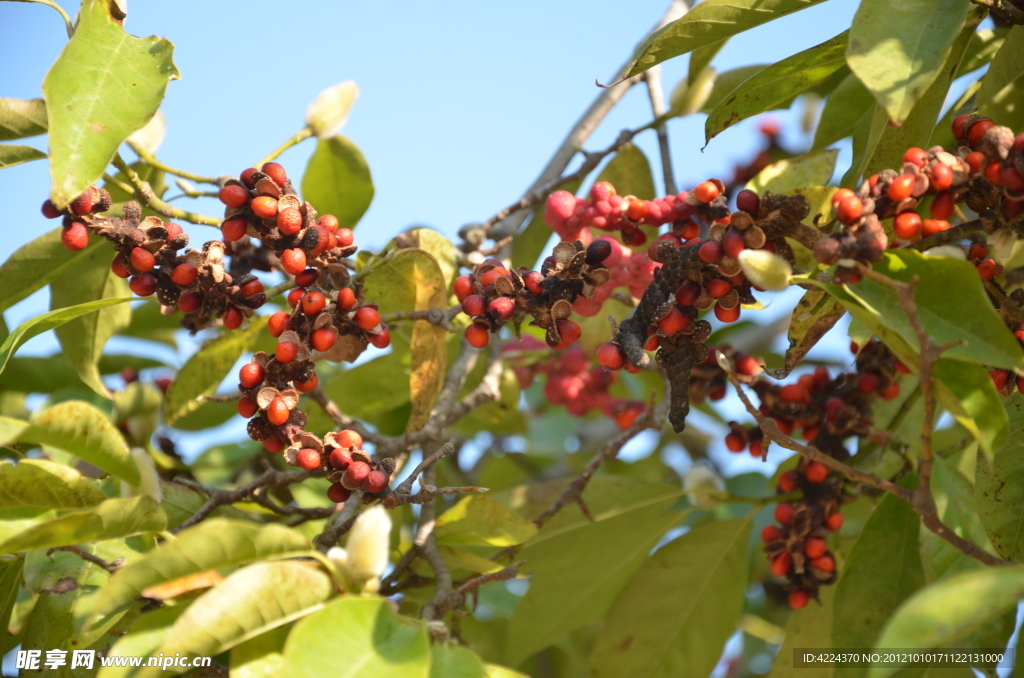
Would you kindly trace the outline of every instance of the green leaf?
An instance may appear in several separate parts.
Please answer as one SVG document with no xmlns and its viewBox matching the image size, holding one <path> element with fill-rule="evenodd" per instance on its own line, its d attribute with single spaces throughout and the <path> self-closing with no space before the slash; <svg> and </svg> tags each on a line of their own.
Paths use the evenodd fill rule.
<svg viewBox="0 0 1024 678">
<path fill-rule="evenodd" d="M 683 518 L 683 514 L 667 510 L 682 493 L 679 489 L 617 477 L 596 485 L 592 481 L 584 493 L 584 498 L 596 522 L 592 523 L 578 511 L 568 507 L 548 522 L 537 536 L 519 551 L 526 564 L 523 570 L 533 574 L 529 590 L 519 603 L 509 626 L 505 650 L 505 662 L 515 667 L 525 659 L 575 630 L 602 620 L 618 596 L 644 562 L 647 555 L 663 534 Z"/>
<path fill-rule="evenodd" d="M 171 630 L 175 621 L 189 608 L 187 604 L 163 607 L 143 614 L 132 627 L 131 632 L 120 638 L 108 653 L 108 657 L 136 657 L 154 654 Z M 133 668 L 110 666 L 101 668 L 96 678 L 128 678 L 138 674 Z"/>
<path fill-rule="evenodd" d="M 3 541 L 0 545 L 1 554 L 112 539 L 150 532 L 158 532 L 166 529 L 166 516 L 156 501 L 147 495 L 128 499 L 108 499 L 94 508 L 68 513 L 40 524 Z"/>
<path fill-rule="evenodd" d="M 34 136 L 45 133 L 47 129 L 47 115 L 45 102 L 41 99 L 24 100 L 4 97 L 0 97 L 0 141 L 6 141 Z"/>
<path fill-rule="evenodd" d="M 440 644 L 435 644 L 431 651 L 430 678 L 488 678 L 488 674 L 484 664 L 469 648 L 456 646 L 450 647 Z"/>
<path fill-rule="evenodd" d="M 446 545 L 486 545 L 506 547 L 524 543 L 536 535 L 538 530 L 534 524 L 489 497 L 480 495 L 471 495 L 461 499 L 437 519 L 434 533 L 438 543 Z"/>
<path fill-rule="evenodd" d="M 207 496 L 197 491 L 179 484 L 161 481 L 160 485 L 162 497 L 161 505 L 168 517 L 168 529 L 174 529 L 191 517 L 200 509 L 207 500 Z M 221 516 L 243 520 L 252 520 L 249 516 L 233 506 L 223 506 L 214 510 L 211 515 L 215 517 Z"/>
<path fill-rule="evenodd" d="M 769 372 L 776 379 L 784 379 L 803 358 L 811 348 L 815 346 L 819 339 L 827 333 L 846 312 L 845 308 L 833 297 L 825 291 L 817 289 L 809 289 L 804 294 L 794 309 L 791 317 L 788 332 L 789 347 L 785 353 L 783 367 Z"/>
<path fill-rule="evenodd" d="M 237 571 L 193 602 L 182 616 L 178 618 L 158 650 L 166 655 L 214 656 L 267 631 L 320 610 L 334 592 L 330 578 L 318 569 L 298 562 L 283 561 L 254 564 Z M 161 667 L 146 667 L 136 675 L 141 678 L 161 675 Z"/>
<path fill-rule="evenodd" d="M 697 82 L 701 75 L 725 45 L 729 38 L 725 38 L 717 42 L 709 44 L 692 51 L 689 62 L 687 80 L 691 83 Z"/>
<path fill-rule="evenodd" d="M 85 388 L 76 371 L 61 353 L 48 357 L 17 357 L 10 359 L 0 376 L 0 390 L 18 391 L 29 387 L 33 393 L 49 393 L 68 388 Z M 105 355 L 100 358 L 99 368 L 100 374 L 117 374 L 123 367 L 130 366 L 137 370 L 162 366 L 160 361 L 133 356 L 117 355 Z"/>
<path fill-rule="evenodd" d="M 111 15 L 112 4 L 98 0 L 86 0 L 82 5 L 76 30 L 43 80 L 43 94 L 47 102 L 52 185 L 50 198 L 59 207 L 65 206 L 102 175 L 121 143 L 133 132 L 144 126 L 157 112 L 169 81 L 180 75 L 172 60 L 173 45 L 165 39 L 133 37 L 124 32 L 121 21 Z"/>
<path fill-rule="evenodd" d="M 17 441 L 19 437 L 29 426 L 28 422 L 13 418 L 0 416 L 0 446 L 6 446 Z"/>
<path fill-rule="evenodd" d="M 816 131 L 812 148 L 817 149 L 826 147 L 853 134 L 858 121 L 867 112 L 871 111 L 874 105 L 874 97 L 854 73 L 847 75 L 826 100 Z"/>
<path fill-rule="evenodd" d="M 408 364 L 398 360 L 396 355 L 392 353 L 366 362 L 343 372 L 339 376 L 332 379 L 323 387 L 325 391 L 343 412 L 362 419 L 381 415 L 409 403 L 410 396 L 409 391 Z M 405 427 L 405 419 L 401 424 Z"/>
<path fill-rule="evenodd" d="M 299 533 L 282 525 L 265 525 L 221 518 L 212 518 L 179 532 L 176 540 L 164 542 L 141 558 L 120 569 L 117 574 L 102 590 L 93 608 L 92 616 L 101 617 L 131 602 L 146 588 L 172 580 L 210 570 L 217 570 L 258 560 L 295 557 L 309 552 L 311 548 L 309 541 Z"/>
<path fill-rule="evenodd" d="M 225 331 L 220 337 L 209 342 L 193 355 L 179 371 L 169 387 L 165 396 L 164 415 L 166 424 L 173 426 L 177 420 L 198 409 L 202 403 L 198 400 L 201 396 L 212 395 L 241 356 L 266 327 L 268 316 L 254 316 L 244 330 Z"/>
<path fill-rule="evenodd" d="M 885 108 L 890 119 L 901 124 L 938 76 L 963 25 L 970 5 L 969 0 L 910 0 L 896 4 L 883 0 L 862 0 L 852 24 L 847 58 L 851 69 L 872 92 L 879 104 Z"/>
<path fill-rule="evenodd" d="M 841 187 L 854 187 L 859 179 L 863 174 L 868 162 L 872 158 L 886 128 L 888 119 L 884 108 L 876 103 L 872 107 L 865 111 L 854 126 L 852 138 L 852 158 L 851 165 L 841 180 Z"/>
<path fill-rule="evenodd" d="M 655 197 L 654 181 L 649 162 L 642 150 L 631 144 L 625 144 L 612 158 L 600 173 L 596 181 L 608 181 L 614 185 L 618 194 L 623 196 L 632 195 L 642 199 L 649 200 Z"/>
<path fill-rule="evenodd" d="M 75 509 L 94 506 L 104 501 L 105 496 L 95 481 L 84 477 L 70 467 L 40 459 L 24 459 L 15 464 L 0 461 L 0 508 L 12 508 L 20 506 L 34 506 L 61 509 Z"/>
<path fill-rule="evenodd" d="M 1004 400 L 1009 420 L 1010 433 L 1006 445 L 997 450 L 991 462 L 979 451 L 975 476 L 975 497 L 979 517 L 993 546 L 1002 557 L 1017 562 L 1024 562 L 1024 395 L 1016 393 Z"/>
<path fill-rule="evenodd" d="M 98 312 L 71 320 L 56 329 L 56 335 L 61 345 L 63 354 L 75 368 L 83 382 L 100 395 L 110 398 L 110 393 L 102 381 L 98 368 L 98 362 L 107 340 L 130 322 L 131 311 L 128 305 L 116 305 Z M 67 274 L 51 282 L 51 310 L 66 308 L 98 300 L 119 299 L 132 296 L 127 281 L 114 274 L 110 267 L 110 253 L 102 249 L 94 249 L 88 256 L 77 261 Z"/>
<path fill-rule="evenodd" d="M 301 184 L 304 199 L 312 204 L 321 215 L 327 213 L 335 215 L 338 219 L 341 227 L 354 228 L 369 207 L 374 195 L 374 187 L 368 165 L 361 151 L 345 136 L 339 135 L 326 139 L 318 139 L 316 148 L 307 165 Z"/>
<path fill-rule="evenodd" d="M 1002 46 L 1010 30 L 1001 27 L 1000 29 L 983 29 L 974 32 L 964 58 L 957 73 L 957 77 L 963 76 L 976 70 L 991 62 Z"/>
<path fill-rule="evenodd" d="M 830 182 L 834 171 L 838 150 L 826 149 L 778 161 L 767 166 L 758 173 L 745 187 L 756 192 L 760 195 L 767 191 L 774 193 L 791 193 L 796 189 L 817 186 L 824 186 Z"/>
<path fill-rule="evenodd" d="M 712 672 L 729 637 L 734 633 L 743 611 L 749 566 L 748 539 L 751 528 L 750 519 L 709 523 L 665 545 L 644 563 L 608 613 L 591 658 L 591 676 L 628 676 L 640 678 L 658 675 L 670 675 L 682 678 L 703 678 Z"/>
<path fill-rule="evenodd" d="M 1018 25 L 1011 27 L 1000 49 L 993 59 L 989 69 L 981 80 L 981 86 L 975 98 L 975 104 L 979 109 L 983 108 L 1003 90 L 1024 75 L 1024 27 Z"/>
<path fill-rule="evenodd" d="M 788 14 L 813 6 L 822 0 L 704 0 L 679 19 L 670 23 L 650 36 L 638 47 L 626 72 L 627 77 L 641 73 L 659 63 L 725 39 Z"/>
<path fill-rule="evenodd" d="M 233 647 L 230 652 L 230 662 L 232 678 L 273 678 L 279 675 L 283 665 L 283 652 L 286 640 L 291 630 L 291 625 L 285 625 L 259 635 Z"/>
<path fill-rule="evenodd" d="M 378 303 L 382 313 L 425 310 L 431 308 L 444 308 L 447 304 L 447 282 L 438 263 L 433 256 L 420 249 L 403 249 L 395 252 L 387 262 L 373 270 L 364 280 L 364 294 L 366 299 Z M 446 331 L 423 320 L 413 321 L 410 344 L 411 360 L 408 380 L 412 405 L 412 414 L 407 425 L 407 432 L 415 432 L 425 424 L 444 383 L 447 358 L 445 343 Z"/>
<path fill-rule="evenodd" d="M 970 540 L 987 551 L 992 551 L 975 502 L 975 490 L 971 483 L 947 460 L 937 456 L 933 460 L 931 488 L 940 520 L 958 535 Z M 931 531 L 923 529 L 920 534 L 920 551 L 926 577 L 930 583 L 962 566 L 961 561 L 967 557 L 954 546 Z"/>
<path fill-rule="evenodd" d="M 232 418 L 237 412 L 237 402 L 224 402 L 205 400 L 200 402 L 198 407 L 187 415 L 181 417 L 174 422 L 174 428 L 186 431 L 201 431 L 216 427 Z"/>
<path fill-rule="evenodd" d="M 970 361 L 985 365 L 1024 372 L 1024 351 L 991 304 L 976 268 L 970 262 L 942 257 L 928 257 L 912 249 L 887 252 L 882 261 L 874 265 L 876 272 L 904 283 L 919 279 L 914 295 L 919 319 L 929 335 L 940 345 L 962 340 L 963 345 L 953 347 L 943 353 L 944 358 Z M 899 334 L 915 351 L 919 350 L 917 337 L 892 288 L 871 278 L 867 278 L 849 289 L 880 321 Z"/>
<path fill-rule="evenodd" d="M 56 447 L 71 453 L 89 463 L 135 486 L 140 482 L 139 472 L 120 433 L 103 412 L 92 405 L 82 401 L 71 400 L 59 403 L 45 410 L 33 419 L 29 428 L 19 435 L 20 441 Z"/>
<path fill-rule="evenodd" d="M 976 16 L 967 23 L 952 46 L 938 76 L 922 95 L 900 126 L 886 126 L 879 143 L 864 171 L 865 175 L 869 176 L 890 167 L 902 167 L 902 155 L 908 147 L 927 147 L 933 133 L 937 119 L 942 111 L 951 84 L 955 77 L 978 22 L 978 17 Z"/>
<path fill-rule="evenodd" d="M 785 630 L 785 639 L 777 654 L 768 678 L 833 678 L 835 670 L 833 665 L 823 664 L 817 667 L 796 668 L 793 666 L 794 648 L 814 648 L 827 649 L 832 647 L 832 630 L 835 606 L 834 605 L 835 586 L 824 586 L 819 589 L 820 605 L 812 604 L 791 614 Z"/>
<path fill-rule="evenodd" d="M 24 557 L 0 558 L 0 629 L 7 630 L 9 625 L 14 607 L 17 601 L 23 578 Z"/>
<path fill-rule="evenodd" d="M 46 154 L 32 147 L 23 145 L 0 144 L 0 170 L 27 162 L 47 158 Z"/>
<path fill-rule="evenodd" d="M 918 549 L 920 518 L 909 504 L 888 493 L 869 518 L 851 552 L 835 591 L 834 608 L 843 612 L 834 616 L 832 637 L 835 649 L 875 647 L 880 628 L 903 601 L 924 585 L 924 574 Z M 862 677 L 866 669 L 838 665 L 835 675 L 845 678 Z"/>
<path fill-rule="evenodd" d="M 959 641 L 969 636 L 1017 605 L 1024 596 L 1024 567 L 1004 567 L 978 569 L 947 578 L 920 591 L 904 603 L 888 621 L 874 646 L 878 648 L 905 648 L 909 650 L 929 650 L 941 647 L 955 647 Z M 886 678 L 900 669 L 896 667 L 871 667 L 868 678 Z"/>
<path fill-rule="evenodd" d="M 154 301 L 147 302 L 133 306 L 131 322 L 127 327 L 120 330 L 119 335 L 139 338 L 164 343 L 173 347 L 177 347 L 176 332 L 182 329 L 180 323 L 181 318 L 176 315 L 166 316 L 160 312 L 160 305 Z"/>
<path fill-rule="evenodd" d="M 711 112 L 705 124 L 705 140 L 709 141 L 723 131 L 740 121 L 769 110 L 774 110 L 798 94 L 826 80 L 846 64 L 847 31 L 810 49 L 796 54 L 765 68 L 741 84 Z"/>
<path fill-rule="evenodd" d="M 297 623 L 285 644 L 284 667 L 280 674 L 281 678 L 361 678 L 366 675 L 378 678 L 428 678 L 431 657 L 427 630 L 417 622 L 407 621 L 397 616 L 386 601 L 376 598 L 359 598 L 346 596 L 332 602 L 323 609 Z"/>
<path fill-rule="evenodd" d="M 769 66 L 766 64 L 739 67 L 731 70 L 716 74 L 711 92 L 700 111 L 708 115 L 729 95 L 737 89 L 740 85 L 753 76 Z"/>
<path fill-rule="evenodd" d="M 72 252 L 63 246 L 61 239 L 62 228 L 57 228 L 33 240 L 16 250 L 0 268 L 0 289 L 5 290 L 0 300 L 0 311 L 5 310 L 56 279 L 63 277 L 75 263 L 90 256 L 93 251 L 100 249 L 107 251 L 109 244 L 106 240 L 99 238 L 91 238 L 88 246 L 81 251 Z"/>
</svg>

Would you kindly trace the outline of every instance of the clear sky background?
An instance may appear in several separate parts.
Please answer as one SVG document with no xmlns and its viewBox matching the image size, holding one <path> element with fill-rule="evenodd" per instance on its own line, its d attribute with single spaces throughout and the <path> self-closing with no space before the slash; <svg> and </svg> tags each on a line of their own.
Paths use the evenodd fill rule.
<svg viewBox="0 0 1024 678">
<path fill-rule="evenodd" d="M 358 245 L 374 248 L 412 225 L 427 225 L 453 238 L 462 224 L 483 220 L 517 198 L 536 177 L 575 120 L 599 92 L 593 80 L 609 81 L 669 5 L 666 0 L 488 3 L 337 2 L 296 0 L 291 2 L 130 2 L 126 30 L 135 35 L 161 35 L 173 41 L 181 80 L 170 82 L 163 108 L 169 131 L 158 156 L 170 165 L 207 175 L 235 174 L 259 160 L 302 126 L 307 105 L 323 88 L 353 78 L 362 90 L 344 132 L 363 150 L 373 174 L 377 195 L 356 231 Z M 36 4 L 0 1 L 0 97 L 41 97 L 41 80 L 67 40 L 62 20 L 51 8 Z M 712 63 L 720 72 L 752 63 L 771 63 L 827 40 L 849 25 L 858 4 L 852 0 L 831 0 L 733 38 Z M 712 176 L 729 177 L 734 164 L 749 161 L 761 144 L 757 119 L 742 122 L 714 139 L 703 153 L 703 114 L 670 123 L 672 156 L 681 189 Z M 0 187 L 7 196 L 0 259 L 56 225 L 40 216 L 39 207 L 48 192 L 48 164 L 39 161 L 0 171 Z M 641 126 L 652 118 L 646 91 L 640 85 L 627 94 L 586 145 L 593 150 L 607 146 L 622 128 Z M 44 290 L 5 312 L 10 328 L 48 308 L 48 298 Z M 800 130 L 798 107 L 773 115 L 783 123 L 786 145 L 799 150 L 811 142 Z M 186 342 L 181 354 L 168 354 L 167 348 L 114 339 L 112 349 L 160 356 L 180 365 L 191 345 Z M 300 177 L 314 144 L 309 141 L 286 152 L 280 160 L 292 176 Z M 775 300 L 760 317 L 766 321 L 787 315 L 800 294 L 795 290 Z M 686 74 L 688 56 L 664 63 L 663 81 L 668 92 Z M 22 354 L 48 354 L 59 350 L 52 336 L 43 335 L 22 348 Z M 636 139 L 650 159 L 660 185 L 660 163 L 653 131 Z M 217 200 L 176 202 L 211 216 L 223 213 Z M 208 227 L 182 224 L 197 245 L 220 234 Z M 849 363 L 842 334 L 821 349 Z M 243 435 L 237 425 L 214 437 L 230 440 Z M 45 149 L 45 136 L 25 141 Z M 78 4 L 61 2 L 73 17 Z"/>
</svg>

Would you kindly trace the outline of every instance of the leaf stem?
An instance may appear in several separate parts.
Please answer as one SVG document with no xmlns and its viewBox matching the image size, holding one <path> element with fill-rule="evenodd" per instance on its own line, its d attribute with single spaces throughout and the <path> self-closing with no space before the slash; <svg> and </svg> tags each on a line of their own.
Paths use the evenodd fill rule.
<svg viewBox="0 0 1024 678">
<path fill-rule="evenodd" d="M 160 199 L 155 193 L 149 183 L 143 180 L 124 160 L 119 154 L 115 154 L 112 161 L 115 167 L 122 171 L 134 187 L 133 194 L 155 211 L 166 217 L 186 221 L 197 224 L 217 227 L 221 226 L 221 220 L 213 217 L 189 212 L 173 206 Z"/>
<path fill-rule="evenodd" d="M 63 8 L 58 5 L 57 3 L 50 0 L 24 0 L 22 1 L 32 2 L 48 6 L 59 12 L 65 23 L 67 34 L 69 39 L 73 36 L 74 28 L 70 18 Z"/>
<path fill-rule="evenodd" d="M 259 168 L 267 162 L 273 161 L 280 156 L 283 152 L 309 138 L 313 136 L 313 130 L 307 126 L 298 131 L 297 133 L 257 163 L 256 167 Z"/>
<path fill-rule="evenodd" d="M 210 177 L 195 174 L 171 167 L 158 160 L 154 154 L 142 148 L 137 144 L 127 140 L 128 145 L 138 156 L 142 161 L 151 166 L 164 172 L 184 178 L 192 181 L 220 186 L 222 182 L 220 178 Z"/>
</svg>

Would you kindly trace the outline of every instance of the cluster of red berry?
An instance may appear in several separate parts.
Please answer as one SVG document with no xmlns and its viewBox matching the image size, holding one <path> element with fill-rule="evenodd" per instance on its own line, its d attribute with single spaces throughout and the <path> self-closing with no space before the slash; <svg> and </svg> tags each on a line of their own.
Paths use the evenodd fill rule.
<svg viewBox="0 0 1024 678">
<path fill-rule="evenodd" d="M 593 298 L 577 298 L 573 305 L 575 312 L 584 317 L 591 317 L 600 313 L 604 303 L 612 294 L 615 289 L 625 287 L 634 298 L 639 299 L 653 280 L 654 272 L 660 264 L 651 260 L 645 252 L 632 250 L 611 236 L 602 236 L 593 242 L 607 242 L 610 248 L 610 253 L 603 263 L 610 273 L 610 279 L 603 285 L 598 287 Z"/>
</svg>

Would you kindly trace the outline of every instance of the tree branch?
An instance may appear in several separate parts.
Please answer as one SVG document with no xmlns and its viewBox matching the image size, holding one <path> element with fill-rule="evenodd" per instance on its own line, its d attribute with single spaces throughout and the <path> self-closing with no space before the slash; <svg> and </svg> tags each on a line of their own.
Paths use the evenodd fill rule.
<svg viewBox="0 0 1024 678">
<path fill-rule="evenodd" d="M 675 178 L 670 148 L 667 124 L 662 124 L 656 127 L 662 166 L 665 194 L 678 194 L 678 188 Z M 658 120 L 667 114 L 661 76 L 661 65 L 656 65 L 643 74 L 646 84 L 653 114 Z"/>
<path fill-rule="evenodd" d="M 234 490 L 225 490 L 209 488 L 193 481 L 177 477 L 173 482 L 205 493 L 210 497 L 195 514 L 170 532 L 177 533 L 203 520 L 216 509 L 222 506 L 252 499 L 259 490 L 274 487 L 284 487 L 288 485 L 298 483 L 318 474 L 306 470 L 295 471 L 280 471 L 273 469 L 269 469 L 253 481 Z"/>
<path fill-rule="evenodd" d="M 1003 19 L 1012 24 L 1020 25 L 1024 25 L 1024 13 L 1010 2 L 1005 2 L 1002 0 L 971 0 L 972 3 L 986 8 L 1000 15 Z"/>
<path fill-rule="evenodd" d="M 119 154 L 115 154 L 112 161 L 115 167 L 122 171 L 134 187 L 134 196 L 146 204 L 150 208 L 166 217 L 208 226 L 220 227 L 221 219 L 189 212 L 173 206 L 160 199 L 155 193 L 149 183 L 145 181 L 123 160 Z"/>
<path fill-rule="evenodd" d="M 431 324 L 442 328 L 449 332 L 458 332 L 462 330 L 451 325 L 450 321 L 456 317 L 462 310 L 461 305 L 456 305 L 448 309 L 431 308 L 419 311 L 411 311 L 395 312 L 381 315 L 381 320 L 387 323 L 391 323 L 402 320 L 423 320 Z"/>
<path fill-rule="evenodd" d="M 47 557 L 57 551 L 66 551 L 74 554 L 86 561 L 97 565 L 110 573 L 115 573 L 124 563 L 124 558 L 117 558 L 113 561 L 109 562 L 75 545 L 70 545 L 51 548 L 47 552 Z"/>
</svg>

